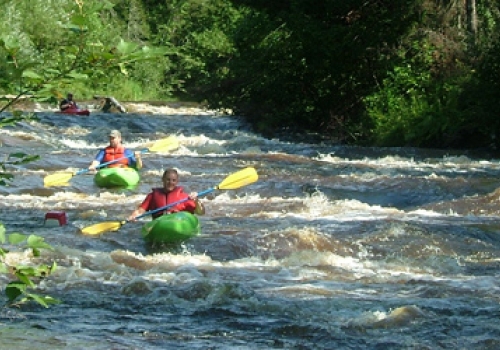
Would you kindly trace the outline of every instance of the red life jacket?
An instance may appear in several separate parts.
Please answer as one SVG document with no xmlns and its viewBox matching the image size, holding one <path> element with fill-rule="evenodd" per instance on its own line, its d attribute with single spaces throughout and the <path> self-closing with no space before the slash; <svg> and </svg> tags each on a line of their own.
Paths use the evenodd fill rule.
<svg viewBox="0 0 500 350">
<path fill-rule="evenodd" d="M 178 186 L 168 193 L 165 193 L 163 188 L 154 188 L 152 193 L 152 197 L 148 207 L 146 211 L 154 210 L 167 205 L 187 198 L 188 194 L 184 192 L 183 187 Z M 165 214 L 166 213 L 181 211 L 186 211 L 194 213 L 196 208 L 196 203 L 192 200 L 187 200 L 186 202 L 180 203 L 173 207 L 168 208 L 166 211 L 159 212 L 151 215 L 154 219 Z"/>
<path fill-rule="evenodd" d="M 109 146 L 104 149 L 105 153 L 102 162 L 107 162 L 122 158 L 124 159 L 122 159 L 114 163 L 108 165 L 107 167 L 128 167 L 128 158 L 123 158 L 125 157 L 125 149 L 122 145 L 116 148 Z"/>
</svg>

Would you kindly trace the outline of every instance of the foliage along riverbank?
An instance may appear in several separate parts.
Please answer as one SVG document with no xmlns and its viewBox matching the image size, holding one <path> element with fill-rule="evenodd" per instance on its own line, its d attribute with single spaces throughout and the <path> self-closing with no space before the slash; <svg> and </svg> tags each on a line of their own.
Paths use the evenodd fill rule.
<svg viewBox="0 0 500 350">
<path fill-rule="evenodd" d="M 48 2 L 40 0 L 28 2 L 6 1 L 1 20 L 0 56 L 7 58 L 0 65 L 0 92 L 34 91 L 43 98 L 59 99 L 69 89 L 77 96 L 88 99 L 92 94 L 112 95 L 121 100 L 166 100 L 175 97 L 203 102 L 213 109 L 223 108 L 245 117 L 257 130 L 270 136 L 284 129 L 320 133 L 341 143 L 384 146 L 410 146 L 434 148 L 481 148 L 498 149 L 500 145 L 500 85 L 497 81 L 500 71 L 500 4 L 495 0 L 469 0 L 462 2 L 438 2 L 431 0 L 378 1 L 352 0 L 321 0 L 311 6 L 308 0 L 295 0 L 281 3 L 243 0 L 175 1 L 160 4 L 146 0 L 135 0 L 127 2 L 93 0 Z"/>
</svg>

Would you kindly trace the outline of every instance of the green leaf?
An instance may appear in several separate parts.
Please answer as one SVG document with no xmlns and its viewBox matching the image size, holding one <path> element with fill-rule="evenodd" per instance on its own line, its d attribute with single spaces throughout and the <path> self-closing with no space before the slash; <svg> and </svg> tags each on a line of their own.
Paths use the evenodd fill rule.
<svg viewBox="0 0 500 350">
<path fill-rule="evenodd" d="M 127 42 L 122 39 L 121 39 L 120 43 L 116 47 L 119 53 L 126 55 L 130 54 L 137 50 L 138 46 L 137 44 L 129 42 Z"/>
<path fill-rule="evenodd" d="M 2 179 L 11 180 L 15 177 L 13 175 L 8 173 L 0 172 L 0 178 Z M 4 168 L 3 165 L 2 168 Z"/>
<path fill-rule="evenodd" d="M 25 268 L 21 271 L 17 270 L 16 272 L 16 276 L 18 277 L 20 282 L 24 283 L 25 285 L 30 287 L 34 287 L 36 285 L 31 280 L 29 277 L 29 276 L 34 277 L 35 275 L 35 269 L 33 268 Z"/>
<path fill-rule="evenodd" d="M 29 298 L 25 297 L 24 297 L 20 299 L 16 302 L 16 305 L 19 305 L 27 303 L 29 300 Z"/>
<path fill-rule="evenodd" d="M 45 277 L 49 276 L 52 270 L 51 271 L 51 266 L 49 269 L 49 266 L 45 265 L 39 265 L 36 270 L 36 275 L 39 277 Z"/>
<path fill-rule="evenodd" d="M 27 298 L 28 297 L 35 301 L 39 304 L 47 308 L 49 307 L 47 303 L 45 302 L 44 298 L 39 296 L 40 295 L 34 294 L 27 294 Z"/>
<path fill-rule="evenodd" d="M 15 282 L 10 282 L 5 289 L 5 293 L 9 300 L 9 301 L 13 301 L 25 292 L 27 287 L 25 283 L 21 283 L 18 281 L 13 281 Z"/>
<path fill-rule="evenodd" d="M 54 298 L 50 296 L 43 296 L 43 298 L 47 304 L 60 304 L 61 302 L 61 300 Z"/>
<path fill-rule="evenodd" d="M 28 297 L 39 304 L 47 308 L 49 307 L 49 304 L 60 304 L 61 302 L 60 300 L 53 298 L 49 296 L 41 296 L 37 294 L 28 293 L 27 296 Z"/>
<path fill-rule="evenodd" d="M 128 75 L 128 72 L 124 64 L 123 63 L 119 63 L 119 67 L 122 74 L 127 75 Z"/>
<path fill-rule="evenodd" d="M 27 239 L 26 235 L 25 235 L 18 233 L 12 233 L 8 235 L 8 237 L 9 243 L 14 244 L 19 244 L 25 242 Z"/>
<path fill-rule="evenodd" d="M 9 158 L 22 158 L 28 155 L 25 153 L 20 152 L 18 153 L 13 153 L 9 154 Z"/>
<path fill-rule="evenodd" d="M 86 17 L 80 14 L 76 14 L 72 16 L 70 20 L 72 24 L 74 24 L 79 29 L 87 24 L 88 21 Z M 75 28 L 73 25 L 73 29 Z"/>
<path fill-rule="evenodd" d="M 34 79 L 41 80 L 44 78 L 37 73 L 33 71 L 29 70 L 24 70 L 22 74 L 22 77 L 26 78 L 30 78 Z"/>
<path fill-rule="evenodd" d="M 1 222 L 0 225 L 0 243 L 3 244 L 6 242 L 6 231 L 5 227 Z"/>
<path fill-rule="evenodd" d="M 26 163 L 40 159 L 40 156 L 36 155 L 27 155 L 25 154 L 22 159 L 12 161 L 8 158 L 9 161 L 8 164 L 15 165 L 23 164 Z M 11 154 L 8 156 L 10 157 L 19 158 L 17 157 L 21 154 L 19 153 L 15 154 Z"/>
<path fill-rule="evenodd" d="M 50 273 L 52 273 L 57 270 L 58 265 L 56 265 L 58 264 L 54 261 L 50 269 Z"/>
<path fill-rule="evenodd" d="M 52 67 L 53 68 L 49 68 L 45 70 L 45 72 L 52 75 L 57 76 L 61 74 L 61 71 L 58 69 L 56 69 Z"/>
<path fill-rule="evenodd" d="M 35 249 L 46 249 L 53 250 L 53 247 L 45 242 L 44 243 L 44 238 L 39 236 L 34 235 L 30 235 L 27 241 L 28 247 Z"/>
<path fill-rule="evenodd" d="M 20 43 L 17 37 L 4 35 L 2 38 L 3 45 L 7 51 L 11 52 L 13 51 L 17 51 L 20 47 Z"/>
<path fill-rule="evenodd" d="M 107 61 L 110 61 L 117 58 L 116 57 L 114 54 L 105 52 L 103 54 L 102 52 L 100 58 Z"/>
<path fill-rule="evenodd" d="M 32 248 L 32 253 L 34 257 L 39 257 L 41 255 L 40 250 L 36 248 Z"/>
<path fill-rule="evenodd" d="M 69 73 L 68 76 L 74 79 L 83 80 L 84 80 L 88 79 L 88 75 L 87 74 L 83 74 L 72 72 L 73 73 Z"/>
<path fill-rule="evenodd" d="M 86 3 L 85 6 L 87 6 L 87 11 L 91 13 L 100 13 L 104 10 L 108 10 L 114 7 L 114 4 L 108 1 L 102 0 L 101 1 L 95 2 Z"/>
</svg>

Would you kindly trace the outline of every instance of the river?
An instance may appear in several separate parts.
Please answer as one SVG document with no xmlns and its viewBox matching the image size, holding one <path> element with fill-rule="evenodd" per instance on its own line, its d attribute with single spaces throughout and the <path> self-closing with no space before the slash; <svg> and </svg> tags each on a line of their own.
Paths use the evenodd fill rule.
<svg viewBox="0 0 500 350">
<path fill-rule="evenodd" d="M 499 232 L 500 160 L 484 154 L 408 148 L 376 148 L 343 146 L 297 137 L 267 139 L 253 132 L 242 120 L 207 112 L 189 114 L 174 109 L 168 113 L 92 114 L 88 117 L 66 116 L 47 111 L 37 113 L 39 120 L 18 123 L 0 130 L 0 156 L 17 152 L 41 155 L 41 160 L 7 168 L 16 176 L 9 186 L 0 187 L 0 218 L 9 232 L 40 235 L 55 249 L 42 251 L 41 259 L 22 251 L 8 254 L 11 264 L 57 263 L 58 269 L 41 283 L 36 293 L 50 295 L 62 301 L 46 309 L 34 303 L 0 311 L 0 349 L 432 349 L 500 349 L 499 296 L 500 239 Z M 141 227 L 149 218 L 126 224 L 117 231 L 95 236 L 82 235 L 81 228 L 101 222 L 125 219 L 153 187 L 161 186 L 161 173 L 172 166 L 179 170 L 181 184 L 189 191 L 202 191 L 218 185 L 225 177 L 246 167 L 254 167 L 260 176 L 257 182 L 235 190 L 219 190 L 203 198 L 207 215 L 201 216 L 202 234 L 176 247 L 146 245 L 141 236 Z M 136 149 L 175 134 L 182 145 L 174 152 L 145 154 L 140 186 L 130 190 L 106 190 L 94 186 L 92 174 L 75 175 L 67 186 L 44 187 L 43 177 L 58 171 L 86 168 L 99 149 L 106 145 L 109 129 L 121 129 L 125 146 Z M 45 212 L 65 211 L 69 224 L 60 227 L 55 220 L 44 221 Z M 0 288 L 4 290 L 8 276 L 0 275 Z"/>
</svg>

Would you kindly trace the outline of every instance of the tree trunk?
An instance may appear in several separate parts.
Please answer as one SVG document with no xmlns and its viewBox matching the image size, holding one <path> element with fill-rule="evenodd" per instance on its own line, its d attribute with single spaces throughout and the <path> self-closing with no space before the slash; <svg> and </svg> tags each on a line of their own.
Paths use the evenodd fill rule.
<svg viewBox="0 0 500 350">
<path fill-rule="evenodd" d="M 478 27 L 477 13 L 476 8 L 476 0 L 465 0 L 467 19 L 467 27 L 471 45 L 475 45 L 476 43 Z"/>
</svg>

